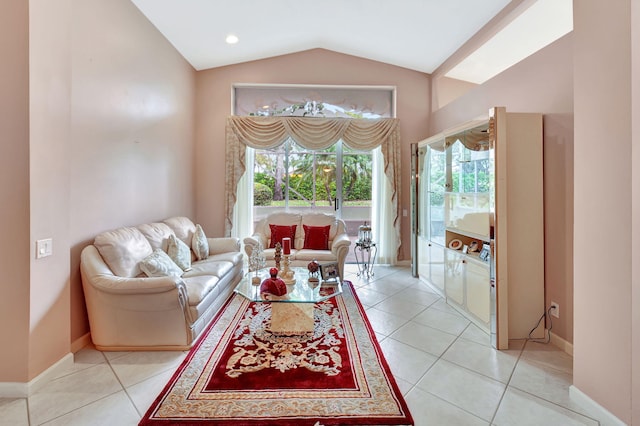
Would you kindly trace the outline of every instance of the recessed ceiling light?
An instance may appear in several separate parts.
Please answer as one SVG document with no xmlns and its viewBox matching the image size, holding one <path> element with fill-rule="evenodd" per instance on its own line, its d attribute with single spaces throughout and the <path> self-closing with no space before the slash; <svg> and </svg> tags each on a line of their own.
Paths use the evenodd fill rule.
<svg viewBox="0 0 640 426">
<path fill-rule="evenodd" d="M 232 34 L 228 34 L 230 35 L 227 35 L 226 40 L 225 38 L 226 43 L 231 44 L 236 44 L 239 40 L 239 39 L 236 35 Z"/>
</svg>

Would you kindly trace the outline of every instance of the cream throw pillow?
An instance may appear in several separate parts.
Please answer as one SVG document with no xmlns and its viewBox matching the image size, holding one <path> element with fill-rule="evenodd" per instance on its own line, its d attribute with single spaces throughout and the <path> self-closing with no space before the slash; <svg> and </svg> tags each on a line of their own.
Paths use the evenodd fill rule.
<svg viewBox="0 0 640 426">
<path fill-rule="evenodd" d="M 201 226 L 197 223 L 195 232 L 193 236 L 192 243 L 192 248 L 196 256 L 196 260 L 202 260 L 207 258 L 209 254 L 209 246 L 207 238 Z"/>
<path fill-rule="evenodd" d="M 182 240 L 178 238 L 173 234 L 171 234 L 168 239 L 167 246 L 167 254 L 175 263 L 177 265 L 185 271 L 191 270 L 191 250 Z"/>
<path fill-rule="evenodd" d="M 182 269 L 172 261 L 170 257 L 165 252 L 160 249 L 155 249 L 152 254 L 148 256 L 140 262 L 140 268 L 146 275 L 150 277 L 173 276 L 181 276 L 183 273 Z"/>
</svg>

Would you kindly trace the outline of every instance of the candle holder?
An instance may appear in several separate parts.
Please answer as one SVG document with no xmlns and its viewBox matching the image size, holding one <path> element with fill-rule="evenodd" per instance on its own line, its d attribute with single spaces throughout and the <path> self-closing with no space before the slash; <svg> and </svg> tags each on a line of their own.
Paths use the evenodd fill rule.
<svg viewBox="0 0 640 426">
<path fill-rule="evenodd" d="M 284 261 L 284 266 L 280 274 L 281 279 L 285 282 L 286 285 L 292 285 L 296 283 L 295 275 L 294 271 L 290 269 L 290 255 L 288 254 L 283 255 Z"/>
</svg>

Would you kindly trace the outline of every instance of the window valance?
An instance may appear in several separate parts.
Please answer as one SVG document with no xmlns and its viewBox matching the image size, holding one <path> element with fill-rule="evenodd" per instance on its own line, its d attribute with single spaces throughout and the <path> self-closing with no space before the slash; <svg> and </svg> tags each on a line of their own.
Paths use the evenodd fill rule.
<svg viewBox="0 0 640 426">
<path fill-rule="evenodd" d="M 394 227 L 396 231 L 398 250 L 400 245 L 400 143 L 399 120 L 394 118 L 372 119 L 279 117 L 229 116 L 226 125 L 226 193 L 225 230 L 227 235 L 231 234 L 233 208 L 236 202 L 237 183 L 246 170 L 245 157 L 245 146 L 257 149 L 267 149 L 276 147 L 290 138 L 300 145 L 308 149 L 318 150 L 328 148 L 341 139 L 349 148 L 360 150 L 370 150 L 380 146 L 384 160 L 384 171 L 391 185 L 392 191 L 391 200 L 394 212 Z"/>
</svg>

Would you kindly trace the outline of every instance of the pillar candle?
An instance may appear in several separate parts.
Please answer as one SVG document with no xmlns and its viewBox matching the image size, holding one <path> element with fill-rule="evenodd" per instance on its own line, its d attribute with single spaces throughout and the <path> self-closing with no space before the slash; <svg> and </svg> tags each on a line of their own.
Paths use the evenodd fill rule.
<svg viewBox="0 0 640 426">
<path fill-rule="evenodd" d="M 291 242 L 290 238 L 287 237 L 282 239 L 283 247 L 283 254 L 288 255 L 290 254 L 291 246 Z"/>
</svg>

